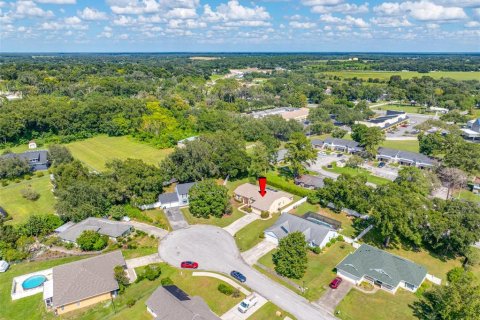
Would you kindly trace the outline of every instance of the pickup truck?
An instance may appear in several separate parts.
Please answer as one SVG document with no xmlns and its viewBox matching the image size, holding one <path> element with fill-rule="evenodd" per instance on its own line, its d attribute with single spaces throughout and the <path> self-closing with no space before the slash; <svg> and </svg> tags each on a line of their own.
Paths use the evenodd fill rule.
<svg viewBox="0 0 480 320">
<path fill-rule="evenodd" d="M 255 294 L 251 294 L 251 295 L 247 297 L 239 304 L 238 309 L 241 313 L 246 313 L 249 309 L 257 304 L 258 300 L 257 296 Z"/>
</svg>

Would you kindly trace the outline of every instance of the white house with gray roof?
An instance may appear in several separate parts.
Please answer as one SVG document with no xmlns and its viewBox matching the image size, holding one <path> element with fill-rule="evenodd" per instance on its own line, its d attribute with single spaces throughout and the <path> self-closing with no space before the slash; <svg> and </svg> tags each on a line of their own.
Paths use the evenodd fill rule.
<svg viewBox="0 0 480 320">
<path fill-rule="evenodd" d="M 325 139 L 322 148 L 325 149 L 329 149 L 344 152 L 351 153 L 355 153 L 360 152 L 364 150 L 364 148 L 360 146 L 358 142 L 351 140 L 342 139 L 338 138 L 332 138 L 330 137 Z"/>
<path fill-rule="evenodd" d="M 90 217 L 78 223 L 72 223 L 70 222 L 56 229 L 56 233 L 58 234 L 58 237 L 67 242 L 75 243 L 78 237 L 85 231 L 89 230 L 97 232 L 102 235 L 106 235 L 113 240 L 119 237 L 127 236 L 133 229 L 133 225 L 128 224 L 101 218 Z"/>
<path fill-rule="evenodd" d="M 320 222 L 318 223 L 287 213 L 283 213 L 274 225 L 264 231 L 265 237 L 267 240 L 277 244 L 283 238 L 294 232 L 299 232 L 303 233 L 307 242 L 310 246 L 323 248 L 331 239 L 335 238 L 339 235 L 336 230 Z"/>
<path fill-rule="evenodd" d="M 354 253 L 351 253 L 346 257 L 336 266 L 337 274 L 346 280 L 354 283 L 357 285 L 364 281 L 369 282 L 389 292 L 395 293 L 399 287 L 414 292 L 418 289 L 425 279 L 427 275 L 426 268 L 407 259 L 400 257 L 366 244 L 362 244 Z"/>
<path fill-rule="evenodd" d="M 376 158 L 380 161 L 398 163 L 402 165 L 415 166 L 421 168 L 430 168 L 434 167 L 437 163 L 435 160 L 423 154 L 412 152 L 381 147 L 378 149 Z"/>
<path fill-rule="evenodd" d="M 174 285 L 170 285 L 166 286 L 161 286 L 150 296 L 146 302 L 147 310 L 153 317 L 156 320 L 221 320 L 209 308 L 202 298 L 195 296 L 191 297 L 181 289 Z"/>
<path fill-rule="evenodd" d="M 158 196 L 158 201 L 152 204 L 147 204 L 139 207 L 143 210 L 155 208 L 161 208 L 165 209 L 174 207 L 187 206 L 189 203 L 189 190 L 197 182 L 191 182 L 187 183 L 180 183 L 175 186 L 175 192 L 163 193 Z"/>
</svg>

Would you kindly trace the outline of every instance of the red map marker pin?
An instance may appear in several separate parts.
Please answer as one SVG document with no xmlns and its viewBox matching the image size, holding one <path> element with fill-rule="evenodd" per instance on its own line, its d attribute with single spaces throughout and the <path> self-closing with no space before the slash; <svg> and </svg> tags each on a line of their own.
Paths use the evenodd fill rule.
<svg viewBox="0 0 480 320">
<path fill-rule="evenodd" d="M 260 190 L 259 192 L 262 197 L 264 197 L 267 192 L 266 189 L 267 180 L 266 177 L 259 177 L 258 181 L 259 181 Z"/>
</svg>

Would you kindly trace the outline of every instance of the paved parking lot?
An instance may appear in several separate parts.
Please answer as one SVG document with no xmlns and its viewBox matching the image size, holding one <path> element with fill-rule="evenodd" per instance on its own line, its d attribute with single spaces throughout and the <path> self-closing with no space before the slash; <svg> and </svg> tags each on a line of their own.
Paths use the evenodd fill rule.
<svg viewBox="0 0 480 320">
<path fill-rule="evenodd" d="M 339 154 L 330 154 L 330 155 L 320 152 L 317 154 L 317 158 L 315 162 L 308 166 L 308 170 L 314 171 L 330 178 L 335 179 L 339 176 L 339 174 L 327 171 L 322 168 L 327 165 L 337 161 L 342 160 L 342 159 L 346 161 L 350 156 L 351 155 L 340 154 L 340 156 L 337 155 Z"/>
<path fill-rule="evenodd" d="M 396 167 L 391 167 L 387 165 L 381 168 L 380 167 L 368 164 L 363 164 L 362 167 L 366 169 L 372 173 L 373 175 L 387 179 L 393 181 L 398 177 L 398 173 L 399 169 Z"/>
</svg>

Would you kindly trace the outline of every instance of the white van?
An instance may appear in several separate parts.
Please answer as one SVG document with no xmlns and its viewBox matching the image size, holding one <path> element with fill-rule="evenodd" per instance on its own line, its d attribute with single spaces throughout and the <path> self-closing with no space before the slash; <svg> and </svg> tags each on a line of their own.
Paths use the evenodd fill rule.
<svg viewBox="0 0 480 320">
<path fill-rule="evenodd" d="M 239 304 L 238 309 L 241 313 L 246 313 L 249 309 L 257 304 L 258 300 L 257 296 L 255 294 L 251 294 L 251 295 L 247 297 Z"/>
</svg>

